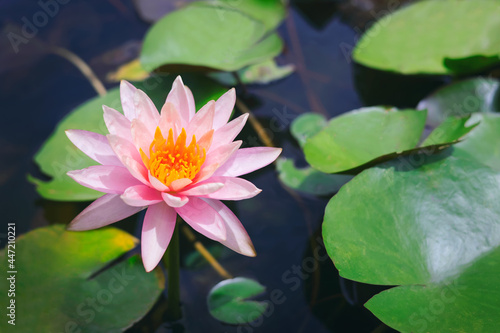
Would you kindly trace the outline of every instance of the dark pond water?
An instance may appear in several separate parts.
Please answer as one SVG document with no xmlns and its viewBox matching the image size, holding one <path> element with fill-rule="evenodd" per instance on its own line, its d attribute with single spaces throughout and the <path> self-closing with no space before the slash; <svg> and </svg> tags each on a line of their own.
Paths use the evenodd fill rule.
<svg viewBox="0 0 500 333">
<path fill-rule="evenodd" d="M 61 118 L 79 104 L 95 96 L 95 92 L 73 64 L 47 52 L 47 45 L 63 46 L 81 56 L 104 81 L 108 72 L 136 56 L 143 36 L 150 24 L 140 20 L 131 1 L 125 0 L 68 1 L 27 43 L 18 44 L 19 51 L 15 53 L 6 33 L 10 24 L 22 26 L 24 17 L 32 18 L 41 8 L 34 0 L 1 0 L 0 6 L 0 102 L 2 115 L 0 137 L 0 198 L 3 224 L 16 221 L 18 234 L 53 223 L 67 223 L 89 203 L 55 202 L 41 199 L 26 178 L 27 173 L 42 176 L 32 161 L 33 156 Z M 320 235 L 322 216 L 328 198 L 315 198 L 288 191 L 279 182 L 274 168 L 270 166 L 247 177 L 264 191 L 255 198 L 230 205 L 244 224 L 258 252 L 257 258 L 246 258 L 223 248 L 208 240 L 202 241 L 219 256 L 220 263 L 234 275 L 254 278 L 267 287 L 267 293 L 258 299 L 269 300 L 271 291 L 280 290 L 284 295 L 260 321 L 241 327 L 223 325 L 209 315 L 206 305 L 206 294 L 221 278 L 201 260 L 196 264 L 184 265 L 181 272 L 184 319 L 172 326 L 164 321 L 166 301 L 162 297 L 151 313 L 128 331 L 133 332 L 288 332 L 391 332 L 361 305 L 382 288 L 341 281 L 330 259 L 326 258 Z M 406 77 L 382 73 L 355 65 L 350 60 L 349 53 L 366 24 L 376 17 L 369 10 L 383 11 L 384 1 L 312 2 L 292 7 L 291 14 L 278 30 L 285 41 L 286 48 L 278 60 L 281 64 L 294 63 L 298 71 L 285 79 L 267 86 L 251 86 L 243 97 L 260 121 L 268 128 L 275 143 L 284 148 L 283 156 L 296 159 L 299 166 L 304 163 L 297 145 L 288 132 L 289 123 L 300 113 L 315 111 L 331 117 L 365 105 L 386 104 L 414 107 L 417 101 L 442 83 L 442 78 L 426 77 Z M 114 225 L 137 234 L 137 216 Z M 183 238 L 182 255 L 185 264 L 194 251 L 189 243 Z M 248 143 L 257 135 L 248 125 L 239 138 Z M 311 260 L 318 245 L 320 260 Z M 4 231 L 0 230 L 3 242 L 5 238 Z"/>
</svg>

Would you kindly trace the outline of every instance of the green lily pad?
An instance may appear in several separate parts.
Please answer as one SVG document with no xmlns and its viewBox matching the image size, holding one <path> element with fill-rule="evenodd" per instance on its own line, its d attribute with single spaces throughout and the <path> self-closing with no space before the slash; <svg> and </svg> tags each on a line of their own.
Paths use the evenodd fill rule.
<svg viewBox="0 0 500 333">
<path fill-rule="evenodd" d="M 0 294 L 1 304 L 10 304 L 10 299 L 15 299 L 15 309 L 16 313 L 15 330 L 21 332 L 122 332 L 143 317 L 152 307 L 161 293 L 164 285 L 163 276 L 160 269 L 146 274 L 140 257 L 136 255 L 117 263 L 101 272 L 104 266 L 136 246 L 137 240 L 126 232 L 113 228 L 108 228 L 85 232 L 75 232 L 65 231 L 63 224 L 37 229 L 17 238 L 15 246 L 15 267 L 9 270 L 15 270 L 15 297 L 9 298 L 7 292 Z M 0 323 L 0 331 L 9 332 L 11 327 L 4 318 Z M 3 277 L 0 281 L 0 287 L 5 291 L 9 290 L 10 282 Z M 0 261 L 7 263 L 7 248 L 0 251 Z"/>
<path fill-rule="evenodd" d="M 276 165 L 276 168 L 279 174 L 279 179 L 287 186 L 295 190 L 306 193 L 316 195 L 326 195 L 335 193 L 345 184 L 353 178 L 349 175 L 331 174 L 327 174 L 316 170 L 311 167 L 301 168 L 296 168 L 292 160 L 282 158 L 278 158 Z"/>
<path fill-rule="evenodd" d="M 466 117 L 450 117 L 444 120 L 439 126 L 434 129 L 421 145 L 423 147 L 434 145 L 445 144 L 456 142 L 470 132 L 473 128 L 479 124 L 479 121 L 471 123 L 470 116 Z"/>
<path fill-rule="evenodd" d="M 383 291 L 367 302 L 366 307 L 388 325 L 402 332 L 494 332 L 499 326 L 498 313 L 500 309 L 500 207 L 497 200 L 500 195 L 500 173 L 476 160 L 450 156 L 451 149 L 438 155 L 430 156 L 408 156 L 362 172 L 340 190 L 327 205 L 323 227 L 323 235 L 327 251 L 343 277 L 366 283 L 392 286 L 397 284 L 402 286 Z"/>
<path fill-rule="evenodd" d="M 137 0 L 133 2 L 138 12 L 142 19 L 148 22 L 153 22 L 157 21 L 167 14 L 191 3 L 194 5 L 198 4 L 207 5 L 214 5 L 234 10 L 243 12 L 251 17 L 260 21 L 265 24 L 268 30 L 272 30 L 276 28 L 285 17 L 286 13 L 284 2 L 280 0 L 246 0 L 242 1 L 238 0 L 211 0 L 197 1 L 189 0 L 167 1 L 145 0 Z"/>
<path fill-rule="evenodd" d="M 498 170 L 500 170 L 500 114 L 492 113 L 484 113 L 482 114 L 474 114 L 472 121 L 475 117 L 479 123 L 465 138 L 463 141 L 455 145 L 453 155 L 460 157 L 473 159 Z"/>
<path fill-rule="evenodd" d="M 280 66 L 279 67 L 273 59 L 268 59 L 261 63 L 252 65 L 237 71 L 241 83 L 248 84 L 267 84 L 284 78 L 293 73 L 295 69 L 294 65 L 291 64 Z M 236 79 L 233 73 L 223 72 L 215 72 L 208 75 L 219 82 L 228 86 L 234 86 L 240 83 Z"/>
<path fill-rule="evenodd" d="M 228 0 L 209 0 L 197 2 L 197 4 L 202 4 L 207 3 L 220 6 L 228 9 L 240 11 L 265 24 L 267 30 L 273 30 L 282 22 L 286 15 L 286 9 L 282 0 L 246 0 L 242 1 Z"/>
<path fill-rule="evenodd" d="M 28 179 L 37 186 L 37 190 L 40 195 L 47 199 L 63 201 L 83 201 L 96 199 L 104 194 L 80 185 L 66 175 L 67 171 L 85 168 L 97 163 L 84 154 L 70 142 L 64 131 L 68 129 L 81 129 L 106 134 L 107 130 L 103 118 L 102 104 L 122 111 L 121 107 L 118 88 L 114 88 L 104 96 L 95 98 L 81 105 L 67 115 L 57 126 L 54 132 L 44 144 L 34 157 L 35 161 L 40 167 L 42 172 L 53 178 L 49 181 L 42 181 L 30 176 Z M 183 80 L 192 90 L 196 100 L 196 104 L 199 108 L 211 99 L 217 99 L 225 92 L 225 88 L 211 80 L 198 75 L 183 75 Z M 137 88 L 144 90 L 159 109 L 162 106 L 175 78 L 172 74 L 171 76 L 154 76 L 145 81 L 136 83 Z"/>
<path fill-rule="evenodd" d="M 324 128 L 328 125 L 328 123 L 324 116 L 317 113 L 311 113 L 305 113 L 294 119 L 290 127 L 290 131 L 292 135 L 297 141 L 301 147 L 303 147 L 307 139 L 313 136 L 318 133 Z"/>
<path fill-rule="evenodd" d="M 265 287 L 253 280 L 241 277 L 231 279 L 225 280 L 213 287 L 209 294 L 207 299 L 209 311 L 212 316 L 221 321 L 230 324 L 239 324 L 252 322 L 261 316 L 266 310 L 269 305 L 265 302 L 260 302 L 247 299 L 261 294 L 265 291 Z"/>
<path fill-rule="evenodd" d="M 463 74 L 482 70 L 500 61 L 500 36 L 498 32 L 500 25 L 500 8 L 497 0 L 464 1 L 460 0 L 442 0 L 438 1 L 428 0 L 417 2 L 393 13 L 376 22 L 363 36 L 354 49 L 353 56 L 356 61 L 366 66 L 383 70 L 400 72 L 406 74 L 428 73 L 437 74 Z"/>
<path fill-rule="evenodd" d="M 499 98 L 500 98 L 499 92 L 500 83 L 498 80 L 489 78 L 473 78 L 448 85 L 427 97 L 418 104 L 417 109 L 427 109 L 428 113 L 427 124 L 433 127 L 437 126 L 443 121 L 450 116 L 463 117 L 476 112 L 496 112 L 500 110 Z"/>
<path fill-rule="evenodd" d="M 303 148 L 306 159 L 312 167 L 326 173 L 336 173 L 350 170 L 367 163 L 383 155 L 400 152 L 414 148 L 418 142 L 425 126 L 426 111 L 388 109 L 379 107 L 371 107 L 352 111 L 332 119 L 326 127 L 318 133 L 307 140 Z"/>
<path fill-rule="evenodd" d="M 161 66 L 168 65 L 186 65 L 210 68 L 226 71 L 235 71 L 246 66 L 262 62 L 279 54 L 282 48 L 282 41 L 276 33 L 269 33 L 264 23 L 253 18 L 242 12 L 222 6 L 216 6 L 200 3 L 182 8 L 167 15 L 156 23 L 148 32 L 145 38 L 140 58 L 143 67 L 149 72 Z"/>
</svg>

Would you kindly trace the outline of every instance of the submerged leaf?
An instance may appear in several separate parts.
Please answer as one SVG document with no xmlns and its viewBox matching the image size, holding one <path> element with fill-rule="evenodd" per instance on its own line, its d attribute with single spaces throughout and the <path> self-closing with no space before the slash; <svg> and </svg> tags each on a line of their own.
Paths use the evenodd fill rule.
<svg viewBox="0 0 500 333">
<path fill-rule="evenodd" d="M 310 167 L 302 168 L 300 169 L 295 167 L 293 161 L 281 158 L 277 160 L 276 167 L 279 174 L 279 179 L 287 186 L 295 190 L 315 195 L 326 195 L 335 193 L 345 184 L 352 179 L 352 176 L 335 174 L 327 174 L 316 170 Z"/>
<path fill-rule="evenodd" d="M 475 78 L 453 83 L 438 90 L 418 103 L 417 109 L 421 110 L 426 109 L 428 112 L 427 124 L 432 127 L 436 127 L 443 121 L 449 117 L 464 117 L 476 112 L 495 112 L 500 111 L 500 95 L 499 91 L 500 83 L 498 80 L 489 78 Z"/>
<path fill-rule="evenodd" d="M 231 279 L 222 281 L 212 288 L 208 296 L 208 307 L 212 316 L 221 321 L 230 324 L 239 324 L 252 322 L 261 316 L 267 310 L 268 303 L 249 300 L 247 299 L 261 294 L 265 291 L 265 287 L 253 280 L 241 277 Z"/>
<path fill-rule="evenodd" d="M 294 65 L 290 64 L 279 67 L 273 59 L 269 59 L 264 62 L 252 65 L 237 71 L 241 83 L 248 84 L 267 84 L 274 81 L 282 79 L 293 73 L 295 69 Z M 236 79 L 233 73 L 221 72 L 217 72 L 213 73 L 210 73 L 209 76 L 221 83 L 230 86 L 234 86 L 240 83 Z"/>
</svg>

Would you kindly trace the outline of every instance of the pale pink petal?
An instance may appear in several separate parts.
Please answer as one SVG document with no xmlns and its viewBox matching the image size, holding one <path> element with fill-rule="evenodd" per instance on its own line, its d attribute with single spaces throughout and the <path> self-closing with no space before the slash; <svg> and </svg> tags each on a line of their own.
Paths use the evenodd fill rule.
<svg viewBox="0 0 500 333">
<path fill-rule="evenodd" d="M 159 123 L 160 115 L 156 107 L 149 97 L 141 90 L 137 89 L 134 95 L 134 102 L 136 110 L 137 117 L 144 125 L 153 136 L 155 131 Z"/>
<path fill-rule="evenodd" d="M 212 177 L 207 181 L 225 184 L 217 191 L 212 193 L 204 194 L 200 195 L 212 199 L 225 200 L 241 200 L 251 198 L 255 196 L 261 192 L 255 185 L 245 179 L 232 177 Z"/>
<path fill-rule="evenodd" d="M 122 166 L 121 162 L 114 152 L 105 136 L 97 133 L 81 130 L 67 130 L 65 133 L 71 142 L 79 149 L 88 156 L 97 162 L 104 165 L 111 165 Z"/>
<path fill-rule="evenodd" d="M 149 184 L 148 179 L 148 171 L 144 165 L 140 156 L 134 144 L 124 139 L 114 135 L 108 135 L 107 137 L 111 147 L 120 160 L 123 164 L 129 171 L 132 175 L 143 183 L 147 185 Z"/>
<path fill-rule="evenodd" d="M 196 113 L 196 109 L 194 97 L 192 92 L 188 86 L 184 86 L 187 95 L 187 99 L 189 108 L 189 113 L 193 115 Z"/>
<path fill-rule="evenodd" d="M 162 192 L 161 195 L 164 201 L 167 205 L 171 207 L 178 208 L 183 206 L 189 202 L 189 198 L 185 196 L 181 195 L 175 195 L 164 192 Z"/>
<path fill-rule="evenodd" d="M 125 117 L 130 121 L 136 118 L 136 112 L 134 102 L 134 96 L 137 89 L 133 85 L 123 79 L 120 84 L 120 95 L 122 107 Z"/>
<path fill-rule="evenodd" d="M 226 229 L 226 240 L 220 242 L 224 245 L 234 251 L 243 255 L 254 257 L 256 254 L 255 249 L 245 229 L 239 220 L 230 209 L 218 200 L 206 199 L 202 199 L 217 211 L 224 221 Z"/>
<path fill-rule="evenodd" d="M 146 155 L 149 159 L 150 155 L 149 149 L 154 137 L 154 133 L 150 132 L 149 130 L 139 118 L 137 118 L 132 121 L 131 130 L 133 141 L 137 149 L 137 150 L 141 149 Z"/>
<path fill-rule="evenodd" d="M 172 88 L 167 97 L 166 102 L 169 102 L 173 104 L 180 115 L 182 122 L 182 127 L 187 127 L 187 126 L 194 115 L 193 109 L 190 108 L 190 104 L 188 94 L 186 90 L 181 77 L 177 75 L 177 77 L 173 83 Z"/>
<path fill-rule="evenodd" d="M 131 206 L 142 207 L 152 205 L 163 201 L 160 192 L 145 185 L 138 185 L 127 188 L 121 196 L 121 198 L 126 204 Z"/>
<path fill-rule="evenodd" d="M 236 141 L 229 144 L 221 146 L 208 154 L 206 159 L 199 173 L 194 177 L 194 182 L 201 182 L 209 177 L 231 157 L 231 155 L 235 153 L 241 145 L 242 141 Z"/>
<path fill-rule="evenodd" d="M 124 219 L 142 210 L 145 207 L 133 207 L 125 204 L 118 194 L 106 194 L 92 203 L 77 216 L 73 220 L 68 226 L 67 229 L 77 231 L 89 230 L 99 228 Z"/>
<path fill-rule="evenodd" d="M 196 197 L 192 197 L 187 204 L 179 208 L 174 208 L 183 219 L 186 222 L 195 230 L 209 238 L 220 242 L 226 240 L 226 230 L 224 221 L 217 211 L 204 201 Z"/>
<path fill-rule="evenodd" d="M 210 150 L 214 150 L 222 145 L 227 144 L 233 141 L 243 128 L 248 118 L 249 114 L 245 114 L 228 123 L 223 126 L 214 132 L 212 141 L 212 145 L 210 146 Z"/>
<path fill-rule="evenodd" d="M 235 89 L 232 88 L 219 98 L 216 102 L 215 108 L 215 112 L 213 124 L 213 128 L 216 130 L 225 125 L 228 121 L 234 108 L 236 97 Z"/>
<path fill-rule="evenodd" d="M 181 190 L 192 183 L 192 180 L 191 180 L 187 178 L 180 178 L 182 179 L 173 180 L 169 186 L 169 187 L 172 191 L 177 192 Z"/>
<path fill-rule="evenodd" d="M 162 257 L 172 237 L 175 227 L 177 214 L 175 210 L 163 203 L 159 203 L 148 208 L 145 215 L 142 229 L 141 242 L 141 251 L 143 263 L 146 271 L 149 272 L 153 270 L 158 264 Z"/>
<path fill-rule="evenodd" d="M 179 113 L 171 102 L 166 102 L 162 108 L 160 118 L 159 125 L 160 129 L 165 136 L 168 136 L 169 130 L 172 129 L 173 131 L 173 136 L 176 138 L 180 133 L 182 125 L 181 119 Z"/>
<path fill-rule="evenodd" d="M 169 188 L 159 180 L 150 173 L 150 171 L 148 171 L 148 179 L 151 185 L 157 190 L 161 192 L 170 190 L 169 189 Z"/>
<path fill-rule="evenodd" d="M 186 136 L 187 138 L 186 143 L 188 146 L 191 141 L 193 134 L 199 140 L 204 134 L 212 129 L 215 107 L 215 101 L 210 101 L 198 111 L 192 119 L 186 129 Z"/>
<path fill-rule="evenodd" d="M 99 165 L 97 166 L 93 166 L 80 170 L 69 171 L 67 174 L 78 183 L 84 186 L 101 192 L 110 193 L 121 194 L 129 187 L 141 184 L 136 178 L 134 178 L 126 168 L 122 166 L 105 165 Z"/>
<path fill-rule="evenodd" d="M 262 147 L 255 147 L 253 148 L 244 148 L 240 149 L 222 166 L 214 172 L 214 176 L 224 176 L 235 177 L 249 173 L 266 166 L 274 161 L 278 157 L 281 152 L 282 148 Z"/>
<path fill-rule="evenodd" d="M 215 172 L 218 168 L 220 166 L 216 163 L 215 163 L 208 166 L 204 166 L 196 176 L 195 179 L 195 183 L 201 182 L 205 180 L 210 178 Z"/>
<path fill-rule="evenodd" d="M 130 120 L 126 118 L 123 114 L 114 109 L 110 108 L 106 106 L 103 106 L 104 115 L 103 115 L 104 121 L 108 130 L 110 134 L 116 135 L 125 139 L 132 142 L 131 129 L 131 124 Z"/>
<path fill-rule="evenodd" d="M 186 190 L 184 190 L 178 193 L 187 196 L 203 196 L 217 191 L 221 189 L 224 185 L 224 183 L 218 182 L 213 182 L 210 178 L 210 183 L 201 184 L 197 184 L 193 186 Z"/>
</svg>

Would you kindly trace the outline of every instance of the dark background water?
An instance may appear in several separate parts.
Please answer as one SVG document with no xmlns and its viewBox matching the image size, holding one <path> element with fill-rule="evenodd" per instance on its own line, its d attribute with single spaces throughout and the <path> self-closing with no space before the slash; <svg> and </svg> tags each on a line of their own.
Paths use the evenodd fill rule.
<svg viewBox="0 0 500 333">
<path fill-rule="evenodd" d="M 0 199 L 3 225 L 16 221 L 18 235 L 33 229 L 55 223 L 67 223 L 89 203 L 55 202 L 41 199 L 26 178 L 27 173 L 42 177 L 32 158 L 60 120 L 75 107 L 97 94 L 72 63 L 47 52 L 49 45 L 67 48 L 85 60 L 110 89 L 117 84 L 105 81 L 106 74 L 138 55 L 141 40 L 150 24 L 140 19 L 132 2 L 128 0 L 111 0 L 71 1 L 59 6 L 57 13 L 25 44 L 20 44 L 16 54 L 7 35 L 11 30 L 24 24 L 24 17 L 31 21 L 41 8 L 37 1 L 19 0 L 0 0 L 0 157 Z M 312 261 L 314 248 L 321 245 L 320 234 L 322 217 L 328 198 L 316 198 L 291 192 L 280 184 L 273 166 L 248 176 L 263 192 L 255 198 L 230 205 L 245 226 L 254 243 L 258 254 L 257 258 L 247 258 L 225 249 L 208 240 L 202 241 L 218 254 L 220 261 L 233 275 L 253 278 L 267 287 L 267 292 L 257 299 L 269 300 L 272 290 L 283 291 L 283 296 L 261 320 L 244 327 L 223 325 L 209 315 L 206 305 L 206 294 L 221 278 L 201 260 L 198 265 L 184 265 L 181 272 L 184 319 L 174 325 L 174 331 L 197 332 L 391 332 L 361 305 L 382 288 L 345 282 L 343 292 L 333 262 L 324 256 L 320 260 Z M 284 52 L 277 60 L 282 64 L 294 63 L 298 72 L 284 79 L 266 86 L 250 86 L 247 93 L 241 95 L 271 135 L 276 144 L 284 148 L 283 156 L 296 159 L 299 166 L 304 163 L 299 148 L 288 132 L 289 123 L 300 113 L 315 111 L 331 117 L 365 105 L 388 104 L 403 107 L 414 107 L 419 99 L 444 82 L 440 77 L 410 77 L 384 73 L 353 64 L 349 54 L 363 30 L 379 16 L 387 12 L 387 1 L 320 1 L 298 2 L 292 6 L 289 17 L 278 29 L 285 42 Z M 133 332 L 166 332 L 172 329 L 164 322 L 165 299 L 161 298 L 150 314 L 128 331 Z M 138 230 L 136 217 L 114 225 L 133 233 Z M 193 248 L 183 239 L 182 255 L 185 263 L 193 253 Z M 256 135 L 248 124 L 240 137 L 247 142 Z M 5 225 L 0 232 L 4 242 L 6 229 Z M 326 254 L 321 246 L 319 254 Z"/>
</svg>

